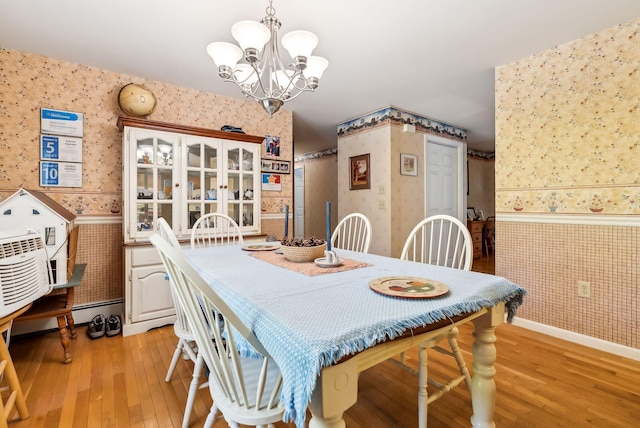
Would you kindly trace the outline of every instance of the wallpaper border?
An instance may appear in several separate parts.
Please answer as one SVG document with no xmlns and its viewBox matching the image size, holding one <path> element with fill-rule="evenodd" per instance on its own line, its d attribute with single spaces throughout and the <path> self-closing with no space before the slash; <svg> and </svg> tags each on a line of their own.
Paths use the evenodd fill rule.
<svg viewBox="0 0 640 428">
<path fill-rule="evenodd" d="M 640 227 L 640 216 L 593 215 L 561 214 L 534 214 L 526 213 L 522 214 L 512 213 L 496 213 L 496 221 L 509 222 L 535 223 L 558 224 L 585 225 L 614 226 L 619 226 Z"/>
</svg>

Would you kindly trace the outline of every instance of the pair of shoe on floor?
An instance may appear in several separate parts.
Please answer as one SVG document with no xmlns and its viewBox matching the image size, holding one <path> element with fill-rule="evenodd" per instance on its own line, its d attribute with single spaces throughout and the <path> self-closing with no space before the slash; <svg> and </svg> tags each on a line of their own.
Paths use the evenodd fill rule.
<svg viewBox="0 0 640 428">
<path fill-rule="evenodd" d="M 87 329 L 87 333 L 90 339 L 97 339 L 104 336 L 111 337 L 120 334 L 121 330 L 121 320 L 119 315 L 111 315 L 105 320 L 104 315 L 100 314 L 93 318 Z"/>
</svg>

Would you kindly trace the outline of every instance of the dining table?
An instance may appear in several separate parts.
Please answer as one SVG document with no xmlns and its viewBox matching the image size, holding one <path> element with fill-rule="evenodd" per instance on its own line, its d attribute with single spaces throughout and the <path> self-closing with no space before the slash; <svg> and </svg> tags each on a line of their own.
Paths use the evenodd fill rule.
<svg viewBox="0 0 640 428">
<path fill-rule="evenodd" d="M 526 293 L 525 289 L 502 277 L 414 262 L 385 256 L 335 249 L 338 260 L 328 265 L 321 260 L 295 264 L 273 250 L 277 245 L 248 245 L 244 244 L 184 250 L 187 260 L 253 332 L 280 368 L 283 378 L 280 400 L 284 408 L 283 421 L 294 421 L 298 428 L 304 427 L 307 409 L 311 412 L 309 428 L 345 428 L 343 413 L 357 402 L 359 373 L 408 349 L 438 337 L 464 323 L 473 322 L 474 332 L 471 396 L 473 413 L 470 424 L 475 427 L 492 427 L 496 389 L 494 378 L 496 327 L 514 316 Z M 249 355 L 252 349 L 238 349 L 242 354 Z"/>
</svg>

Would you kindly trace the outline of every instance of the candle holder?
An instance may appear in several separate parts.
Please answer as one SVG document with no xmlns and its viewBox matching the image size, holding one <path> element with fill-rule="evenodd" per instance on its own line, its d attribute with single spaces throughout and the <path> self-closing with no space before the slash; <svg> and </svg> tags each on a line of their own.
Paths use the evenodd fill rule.
<svg viewBox="0 0 640 428">
<path fill-rule="evenodd" d="M 334 250 L 326 250 L 328 251 L 324 251 L 325 259 L 324 258 L 325 263 L 330 264 L 336 264 L 339 259 L 336 254 Z"/>
</svg>

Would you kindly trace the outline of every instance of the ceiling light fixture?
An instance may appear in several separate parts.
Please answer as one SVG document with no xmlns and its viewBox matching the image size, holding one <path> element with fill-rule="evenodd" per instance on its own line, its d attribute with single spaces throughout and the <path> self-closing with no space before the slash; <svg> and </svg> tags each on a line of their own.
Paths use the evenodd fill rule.
<svg viewBox="0 0 640 428">
<path fill-rule="evenodd" d="M 271 118 L 285 102 L 292 100 L 304 92 L 315 90 L 328 62 L 325 58 L 310 55 L 319 42 L 317 36 L 308 31 L 292 31 L 282 37 L 282 45 L 289 53 L 293 61 L 287 68 L 279 56 L 277 33 L 282 24 L 275 16 L 275 11 L 270 0 L 266 11 L 267 15 L 260 22 L 252 21 L 240 21 L 233 25 L 231 31 L 233 36 L 240 46 L 225 42 L 215 42 L 208 45 L 207 51 L 217 66 L 220 77 L 226 82 L 235 83 L 247 97 L 251 97 L 260 103 Z M 243 57 L 246 62 L 238 63 Z"/>
</svg>

